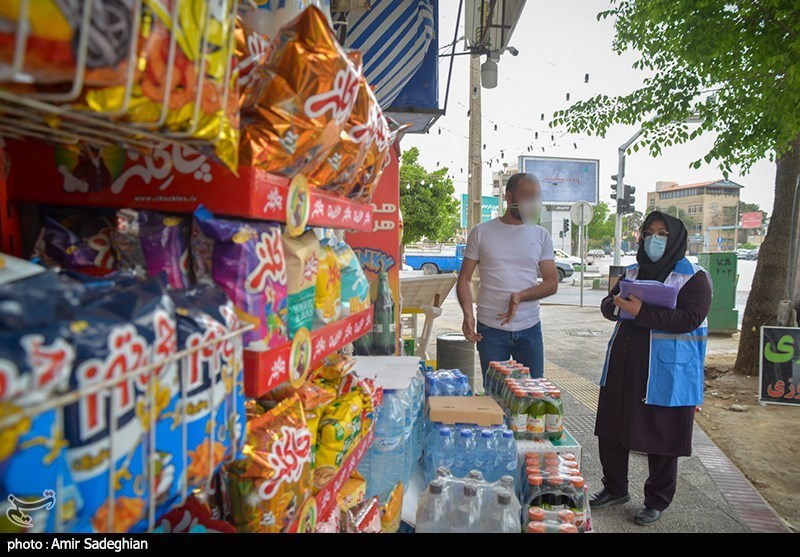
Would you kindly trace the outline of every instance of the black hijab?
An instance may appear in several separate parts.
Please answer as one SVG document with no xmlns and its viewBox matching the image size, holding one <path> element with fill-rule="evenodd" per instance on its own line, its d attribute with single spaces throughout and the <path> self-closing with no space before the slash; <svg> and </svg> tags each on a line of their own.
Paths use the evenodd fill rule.
<svg viewBox="0 0 800 557">
<path fill-rule="evenodd" d="M 684 258 L 687 246 L 688 232 L 682 221 L 659 211 L 653 211 L 646 217 L 641 229 L 637 258 L 639 264 L 638 279 L 664 282 L 679 261 Z M 644 249 L 644 232 L 652 222 L 660 220 L 666 223 L 669 233 L 667 244 L 664 255 L 656 262 L 651 261 Z"/>
</svg>

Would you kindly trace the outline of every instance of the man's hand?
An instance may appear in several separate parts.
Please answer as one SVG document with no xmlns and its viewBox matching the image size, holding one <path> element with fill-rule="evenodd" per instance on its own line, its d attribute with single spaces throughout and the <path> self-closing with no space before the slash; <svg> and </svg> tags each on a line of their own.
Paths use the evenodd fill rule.
<svg viewBox="0 0 800 557">
<path fill-rule="evenodd" d="M 482 335 L 476 332 L 476 321 L 473 315 L 469 314 L 464 316 L 462 327 L 462 331 L 466 339 L 471 342 L 477 342 L 482 340 Z"/>
<path fill-rule="evenodd" d="M 521 293 L 512 293 L 510 297 L 508 311 L 505 313 L 498 314 L 497 318 L 501 321 L 501 326 L 512 322 L 518 307 L 521 301 Z"/>
<path fill-rule="evenodd" d="M 614 304 L 623 310 L 637 317 L 642 307 L 642 301 L 633 295 L 630 295 L 628 300 L 624 298 L 619 294 L 614 296 Z"/>
</svg>

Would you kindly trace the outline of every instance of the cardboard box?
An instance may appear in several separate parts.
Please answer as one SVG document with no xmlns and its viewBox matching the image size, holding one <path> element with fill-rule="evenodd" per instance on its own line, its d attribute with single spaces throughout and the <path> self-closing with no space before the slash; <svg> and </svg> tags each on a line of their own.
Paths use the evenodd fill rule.
<svg viewBox="0 0 800 557">
<path fill-rule="evenodd" d="M 518 452 L 520 456 L 521 462 L 524 462 L 524 454 L 534 452 L 542 453 L 547 452 L 554 452 L 558 454 L 570 453 L 574 453 L 580 465 L 581 463 L 581 447 L 577 441 L 569 432 L 565 427 L 564 433 L 561 439 L 556 441 L 544 440 L 517 440 Z"/>
<path fill-rule="evenodd" d="M 488 426 L 504 424 L 504 414 L 500 407 L 491 397 L 483 396 L 463 397 L 428 397 L 428 417 L 430 422 L 437 422 L 447 424 L 454 424 L 458 423 L 473 424 L 480 426 Z"/>
</svg>

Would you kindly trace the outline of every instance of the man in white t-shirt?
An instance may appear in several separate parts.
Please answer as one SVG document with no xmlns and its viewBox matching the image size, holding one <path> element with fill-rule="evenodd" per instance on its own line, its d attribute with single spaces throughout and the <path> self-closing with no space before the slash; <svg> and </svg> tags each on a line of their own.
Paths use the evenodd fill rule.
<svg viewBox="0 0 800 557">
<path fill-rule="evenodd" d="M 507 360 L 512 357 L 530 369 L 531 377 L 542 377 L 544 369 L 544 353 L 538 300 L 556 293 L 558 285 L 552 238 L 548 231 L 536 223 L 541 212 L 541 186 L 537 177 L 531 174 L 518 173 L 510 177 L 507 183 L 505 196 L 508 209 L 503 216 L 477 225 L 469 234 L 457 286 L 458 297 L 464 316 L 462 329 L 466 339 L 477 343 L 481 363 L 482 373 L 486 373 L 489 362 Z M 473 311 L 472 278 L 476 265 L 480 265 L 480 285 L 477 302 L 477 322 Z"/>
</svg>

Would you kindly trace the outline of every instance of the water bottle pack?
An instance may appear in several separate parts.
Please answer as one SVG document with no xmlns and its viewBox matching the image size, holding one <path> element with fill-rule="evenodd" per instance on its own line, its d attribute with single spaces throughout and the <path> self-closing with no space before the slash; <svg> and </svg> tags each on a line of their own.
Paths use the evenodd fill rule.
<svg viewBox="0 0 800 557">
<path fill-rule="evenodd" d="M 506 475 L 517 478 L 518 456 L 516 442 L 512 432 L 503 425 L 486 428 L 469 425 L 450 426 L 438 423 L 433 423 L 426 438 L 424 458 L 425 481 L 431 481 L 434 477 L 437 469 L 443 466 L 447 468 L 457 477 L 466 477 L 471 470 L 478 470 L 488 481 L 495 481 Z"/>
<path fill-rule="evenodd" d="M 528 511 L 528 523 L 526 529 L 527 533 L 579 533 L 579 529 L 576 523 L 577 518 L 575 513 L 569 510 L 553 511 L 544 509 L 540 507 L 531 507 Z"/>
<path fill-rule="evenodd" d="M 426 396 L 472 396 L 473 392 L 469 384 L 469 378 L 457 369 L 452 370 L 428 370 L 425 374 L 425 392 Z"/>
<path fill-rule="evenodd" d="M 375 436 L 371 446 L 359 465 L 359 470 L 367 482 L 367 497 L 378 496 L 382 502 L 386 501 L 396 485 L 401 482 L 407 491 L 413 466 L 420 458 L 422 450 L 424 399 L 424 386 L 421 374 L 417 374 L 411 381 L 408 389 L 384 391 L 384 403 L 377 416 L 375 427 Z"/>
<path fill-rule="evenodd" d="M 445 468 L 441 466 L 421 497 L 417 509 L 415 529 L 417 533 L 520 533 L 520 503 L 513 491 L 514 477 L 504 476 L 495 482 L 486 482 L 478 470 L 470 472 L 465 479 L 456 478 Z"/>
</svg>

